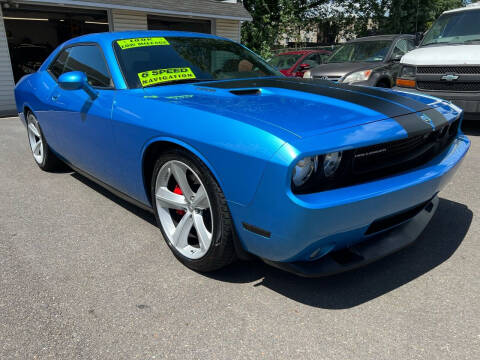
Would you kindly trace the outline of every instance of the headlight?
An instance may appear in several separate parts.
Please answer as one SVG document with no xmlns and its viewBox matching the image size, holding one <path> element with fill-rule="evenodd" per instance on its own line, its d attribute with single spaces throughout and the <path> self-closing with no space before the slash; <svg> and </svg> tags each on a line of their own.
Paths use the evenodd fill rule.
<svg viewBox="0 0 480 360">
<path fill-rule="evenodd" d="M 324 176 L 329 177 L 333 176 L 338 169 L 340 165 L 342 158 L 342 152 L 332 152 L 334 153 L 329 153 L 324 156 L 323 166 Z"/>
<path fill-rule="evenodd" d="M 292 181 L 295 186 L 299 187 L 305 184 L 310 178 L 316 169 L 318 162 L 318 157 L 306 157 L 298 162 L 293 170 Z"/>
<path fill-rule="evenodd" d="M 401 69 L 399 75 L 400 78 L 411 78 L 409 79 L 415 78 L 416 74 L 416 68 L 413 66 L 407 66 L 403 65 Z"/>
<path fill-rule="evenodd" d="M 312 78 L 312 75 L 310 70 L 308 70 L 304 72 L 303 78 Z"/>
<path fill-rule="evenodd" d="M 351 83 L 363 81 L 367 81 L 371 75 L 372 71 L 373 70 L 363 70 L 365 71 L 360 71 L 349 74 L 342 82 L 345 83 Z"/>
<path fill-rule="evenodd" d="M 415 78 L 416 74 L 416 67 L 413 66 L 403 65 L 399 72 L 399 74 L 396 80 L 396 85 L 400 87 L 404 87 L 415 88 L 416 86 L 416 82 Z"/>
</svg>

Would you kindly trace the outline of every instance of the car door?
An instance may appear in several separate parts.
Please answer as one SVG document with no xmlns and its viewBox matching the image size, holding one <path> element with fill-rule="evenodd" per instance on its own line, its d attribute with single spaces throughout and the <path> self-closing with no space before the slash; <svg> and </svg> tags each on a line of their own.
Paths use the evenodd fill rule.
<svg viewBox="0 0 480 360">
<path fill-rule="evenodd" d="M 80 71 L 85 73 L 89 83 L 98 95 L 94 98 L 82 89 L 76 90 L 64 90 L 57 84 L 50 97 L 52 122 L 55 126 L 57 150 L 66 160 L 76 167 L 88 173 L 105 182 L 110 183 L 112 175 L 108 165 L 115 155 L 113 144 L 111 116 L 115 93 L 108 66 L 102 51 L 99 45 L 90 43 L 72 46 L 65 49 L 66 59 L 62 69 L 55 69 L 52 75 L 56 80 L 61 73 L 73 71 Z M 65 55 L 59 54 L 65 60 Z"/>
</svg>

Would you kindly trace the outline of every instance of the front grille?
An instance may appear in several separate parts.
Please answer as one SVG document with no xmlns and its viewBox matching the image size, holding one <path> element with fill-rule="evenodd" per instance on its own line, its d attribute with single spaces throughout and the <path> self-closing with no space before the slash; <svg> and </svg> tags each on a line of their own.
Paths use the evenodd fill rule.
<svg viewBox="0 0 480 360">
<path fill-rule="evenodd" d="M 341 78 L 341 76 L 314 76 L 315 79 L 323 80 L 327 80 L 335 82 L 338 82 Z"/>
<path fill-rule="evenodd" d="M 364 235 L 369 235 L 392 228 L 404 222 L 409 220 L 419 214 L 423 209 L 427 208 L 427 205 L 431 204 L 431 199 L 414 207 L 393 215 L 380 219 L 376 220 L 370 225 Z"/>
<path fill-rule="evenodd" d="M 476 91 L 480 91 L 480 81 L 468 82 L 462 82 L 456 81 L 452 82 L 440 81 L 417 81 L 417 88 L 421 90 L 425 90 L 448 91 L 459 91 L 463 92 Z"/>
<path fill-rule="evenodd" d="M 480 74 L 480 66 L 417 66 L 417 74 L 450 74 L 448 73 L 455 74 Z"/>
<path fill-rule="evenodd" d="M 422 164 L 428 161 L 448 146 L 456 135 L 458 130 L 458 125 L 459 119 L 451 124 L 447 124 L 428 133 L 400 140 L 361 148 L 354 150 L 352 162 L 352 173 L 358 175 L 367 177 L 390 174 L 411 168 Z"/>
<path fill-rule="evenodd" d="M 431 131 L 404 139 L 359 148 L 343 152 L 342 159 L 340 166 L 333 177 L 326 178 L 321 170 L 316 173 L 306 185 L 299 189 L 292 188 L 295 193 L 302 194 L 330 190 L 377 180 L 419 167 L 432 159 L 450 145 L 457 134 L 460 120 L 456 119 L 452 124 L 448 123 Z M 323 163 L 322 157 L 320 157 L 319 164 Z"/>
</svg>

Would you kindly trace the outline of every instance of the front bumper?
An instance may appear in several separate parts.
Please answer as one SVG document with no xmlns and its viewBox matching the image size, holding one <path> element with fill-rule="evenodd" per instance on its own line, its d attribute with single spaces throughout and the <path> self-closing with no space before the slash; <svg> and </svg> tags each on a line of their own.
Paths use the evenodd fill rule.
<svg viewBox="0 0 480 360">
<path fill-rule="evenodd" d="M 453 92 L 431 91 L 426 91 L 415 89 L 399 87 L 394 87 L 394 90 L 403 91 L 413 93 L 425 94 L 431 96 L 447 100 L 464 110 L 464 120 L 480 120 L 480 93 L 476 92 Z"/>
<path fill-rule="evenodd" d="M 438 206 L 439 200 L 436 196 L 422 207 L 421 211 L 409 220 L 389 230 L 343 250 L 332 252 L 321 258 L 315 261 L 305 262 L 278 262 L 263 260 L 268 264 L 286 271 L 305 277 L 318 277 L 327 276 L 344 272 L 366 265 L 398 251 L 412 244 L 422 232 L 433 216 Z"/>
<path fill-rule="evenodd" d="M 423 204 L 429 209 L 428 204 L 451 179 L 469 148 L 470 142 L 466 136 L 459 134 L 448 148 L 425 165 L 404 173 L 363 184 L 306 195 L 296 195 L 285 189 L 285 185 L 278 181 L 280 174 L 276 169 L 275 160 L 266 171 L 252 203 L 247 206 L 229 204 L 241 243 L 247 251 L 278 267 L 309 276 L 313 273 L 323 275 L 346 270 L 359 266 L 396 251 L 414 241 L 425 227 L 433 214 L 434 208 L 429 211 L 422 210 L 414 216 L 397 223 L 390 227 L 383 226 L 377 231 L 371 232 L 371 226 L 385 218 L 404 213 Z M 328 265 L 325 259 L 319 263 L 320 258 L 346 248 L 355 249 L 361 259 L 353 264 Z M 262 229 L 263 233 L 254 229 Z"/>
</svg>

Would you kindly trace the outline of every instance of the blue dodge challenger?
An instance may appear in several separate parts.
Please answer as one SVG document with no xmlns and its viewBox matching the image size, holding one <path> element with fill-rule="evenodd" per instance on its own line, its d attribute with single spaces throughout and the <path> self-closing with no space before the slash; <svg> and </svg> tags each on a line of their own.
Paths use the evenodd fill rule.
<svg viewBox="0 0 480 360">
<path fill-rule="evenodd" d="M 256 256 L 276 267 L 304 276 L 322 276 L 349 270 L 388 255 L 412 243 L 425 228 L 437 208 L 439 191 L 449 182 L 469 148 L 469 140 L 461 131 L 462 111 L 448 102 L 432 97 L 322 81 L 286 78 L 259 57 L 238 43 L 215 36 L 182 32 L 138 31 L 86 35 L 64 43 L 53 52 L 37 72 L 21 78 L 15 90 L 18 112 L 26 127 L 33 158 L 42 170 L 52 171 L 63 162 L 123 198 L 154 213 L 163 237 L 173 253 L 183 264 L 197 271 L 211 271 L 225 266 L 235 259 Z"/>
</svg>

